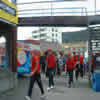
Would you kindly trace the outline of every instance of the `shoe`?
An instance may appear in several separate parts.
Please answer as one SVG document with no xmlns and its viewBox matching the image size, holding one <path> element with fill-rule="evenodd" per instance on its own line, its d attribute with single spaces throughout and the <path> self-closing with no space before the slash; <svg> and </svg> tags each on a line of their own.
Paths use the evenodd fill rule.
<svg viewBox="0 0 100 100">
<path fill-rule="evenodd" d="M 25 96 L 25 100 L 31 100 L 31 98 L 29 96 Z"/>
<path fill-rule="evenodd" d="M 50 91 L 51 89 L 51 87 L 49 87 L 48 86 L 47 91 Z"/>
<path fill-rule="evenodd" d="M 51 89 L 54 89 L 55 87 L 56 86 L 51 86 Z"/>
<path fill-rule="evenodd" d="M 69 84 L 68 88 L 71 88 L 71 84 Z"/>
<path fill-rule="evenodd" d="M 39 97 L 41 98 L 46 98 L 46 95 L 44 94 Z"/>
<path fill-rule="evenodd" d="M 76 78 L 76 81 L 78 81 L 78 78 Z"/>
</svg>

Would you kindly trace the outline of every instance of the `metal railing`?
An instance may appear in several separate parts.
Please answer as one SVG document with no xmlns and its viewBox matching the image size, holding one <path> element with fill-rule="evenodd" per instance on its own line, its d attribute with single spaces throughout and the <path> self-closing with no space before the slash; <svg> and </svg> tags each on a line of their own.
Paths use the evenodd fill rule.
<svg viewBox="0 0 100 100">
<path fill-rule="evenodd" d="M 45 9 L 46 8 L 42 9 L 38 8 L 39 9 L 31 9 L 19 10 L 18 13 L 19 16 L 27 16 L 31 15 L 36 16 L 58 16 L 62 15 L 60 16 L 64 15 L 68 16 L 66 15 L 75 16 L 79 15 L 82 16 L 86 16 L 87 14 L 87 9 L 83 7 L 73 7 L 71 8 L 51 8 L 53 9 L 49 8 Z"/>
<path fill-rule="evenodd" d="M 100 13 L 99 9 L 97 12 L 96 8 L 94 11 L 87 11 L 89 10 L 85 7 L 65 7 L 61 8 L 61 7 L 59 8 L 58 6 L 58 8 L 54 5 L 58 3 L 59 5 L 61 2 L 61 5 L 64 1 L 66 4 L 66 1 L 62 0 L 53 0 L 49 1 L 47 0 L 45 1 L 37 1 L 31 2 L 17 3 L 17 7 L 18 5 L 19 9 L 21 7 L 18 11 L 19 18 L 20 17 L 28 17 L 30 16 L 35 17 L 40 16 L 38 17 L 43 16 L 82 16 L 95 15 L 100 14 Z M 50 5 L 48 6 L 50 7 L 45 7 L 46 4 Z M 24 6 L 25 6 L 24 10 L 23 8 Z M 43 5 L 41 6 L 38 5 Z M 36 6 L 37 4 L 37 8 Z M 23 7 L 22 7 L 21 6 L 23 6 Z"/>
<path fill-rule="evenodd" d="M 71 2 L 75 2 L 75 0 L 72 0 L 74 1 L 70 0 L 45 0 L 47 1 L 42 0 L 44 1 L 39 1 L 27 2 L 17 3 L 17 5 L 24 5 L 31 4 L 44 3 L 52 3 L 50 2 L 55 3 L 68 2 L 68 1 Z M 80 0 L 76 0 L 77 1 L 82 1 Z M 83 0 L 83 2 L 85 1 L 87 0 Z"/>
</svg>

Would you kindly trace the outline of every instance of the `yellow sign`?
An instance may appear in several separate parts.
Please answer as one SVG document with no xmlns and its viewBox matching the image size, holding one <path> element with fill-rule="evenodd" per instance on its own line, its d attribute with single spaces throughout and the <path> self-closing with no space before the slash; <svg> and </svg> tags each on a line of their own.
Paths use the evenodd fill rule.
<svg viewBox="0 0 100 100">
<path fill-rule="evenodd" d="M 0 0 L 0 18 L 15 24 L 18 24 L 18 11 L 16 5 L 15 5 L 7 0 Z"/>
</svg>

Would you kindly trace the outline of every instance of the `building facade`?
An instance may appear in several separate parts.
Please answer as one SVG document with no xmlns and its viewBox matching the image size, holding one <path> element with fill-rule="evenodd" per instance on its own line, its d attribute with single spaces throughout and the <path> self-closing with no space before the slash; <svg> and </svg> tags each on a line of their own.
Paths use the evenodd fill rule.
<svg viewBox="0 0 100 100">
<path fill-rule="evenodd" d="M 62 43 L 70 43 L 77 42 L 88 41 L 89 37 L 88 31 L 87 30 L 83 30 L 83 31 L 69 32 L 63 32 L 62 35 Z"/>
<path fill-rule="evenodd" d="M 61 44 L 62 42 L 62 34 L 61 30 L 57 29 L 59 28 L 53 27 L 43 27 L 39 28 L 39 29 L 32 32 L 32 39 L 35 40 L 42 40 L 50 42 L 57 43 Z"/>
</svg>

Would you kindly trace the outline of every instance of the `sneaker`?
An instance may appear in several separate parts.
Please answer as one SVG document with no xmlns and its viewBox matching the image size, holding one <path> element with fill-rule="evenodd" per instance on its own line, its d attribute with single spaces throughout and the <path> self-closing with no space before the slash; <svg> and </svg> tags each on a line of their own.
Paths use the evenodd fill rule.
<svg viewBox="0 0 100 100">
<path fill-rule="evenodd" d="M 51 89 L 51 87 L 49 87 L 48 86 L 47 91 L 50 91 Z"/>
<path fill-rule="evenodd" d="M 25 96 L 25 100 L 31 100 L 31 98 L 29 96 Z"/>
<path fill-rule="evenodd" d="M 68 88 L 71 88 L 71 84 L 70 85 L 69 83 Z"/>
<path fill-rule="evenodd" d="M 55 87 L 56 86 L 51 86 L 51 89 L 54 89 Z"/>
<path fill-rule="evenodd" d="M 41 98 L 46 98 L 46 95 L 44 94 L 39 97 Z"/>
</svg>

